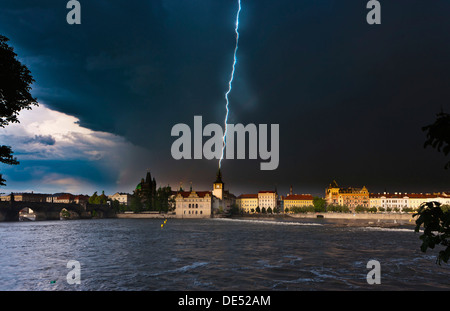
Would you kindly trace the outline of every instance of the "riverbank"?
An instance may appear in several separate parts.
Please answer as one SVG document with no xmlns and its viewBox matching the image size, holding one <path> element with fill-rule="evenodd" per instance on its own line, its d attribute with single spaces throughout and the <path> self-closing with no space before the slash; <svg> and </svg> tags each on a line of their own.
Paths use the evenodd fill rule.
<svg viewBox="0 0 450 311">
<path fill-rule="evenodd" d="M 233 218 L 242 219 L 248 219 L 273 220 L 277 219 L 283 221 L 311 221 L 311 220 L 332 226 L 347 227 L 375 227 L 390 228 L 410 226 L 415 226 L 415 218 L 412 217 L 412 214 L 399 214 L 355 213 L 307 213 L 303 214 L 283 214 L 279 215 L 259 214 L 252 214 L 240 216 L 233 216 Z"/>
<path fill-rule="evenodd" d="M 177 218 L 175 214 L 161 213 L 148 213 L 142 212 L 144 213 L 120 213 L 116 214 L 116 218 L 125 219 L 162 219 Z"/>
<path fill-rule="evenodd" d="M 231 218 L 238 219 L 268 220 L 279 221 L 306 221 L 311 220 L 318 221 L 324 224 L 335 226 L 343 226 L 350 227 L 354 226 L 375 227 L 381 227 L 386 228 L 404 226 L 415 226 L 415 218 L 410 214 L 384 213 L 334 213 L 316 213 L 294 214 L 248 214 L 231 216 Z M 117 218 L 124 219 L 177 219 L 176 214 L 154 213 L 123 213 L 121 214 L 117 214 Z"/>
</svg>

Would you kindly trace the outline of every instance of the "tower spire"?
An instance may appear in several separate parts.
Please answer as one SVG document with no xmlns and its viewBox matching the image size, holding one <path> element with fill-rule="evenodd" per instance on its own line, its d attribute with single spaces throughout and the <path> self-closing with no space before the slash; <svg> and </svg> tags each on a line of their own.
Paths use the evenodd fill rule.
<svg viewBox="0 0 450 311">
<path fill-rule="evenodd" d="M 221 170 L 219 167 L 217 174 L 216 175 L 216 179 L 215 183 L 223 183 L 222 179 Z"/>
</svg>

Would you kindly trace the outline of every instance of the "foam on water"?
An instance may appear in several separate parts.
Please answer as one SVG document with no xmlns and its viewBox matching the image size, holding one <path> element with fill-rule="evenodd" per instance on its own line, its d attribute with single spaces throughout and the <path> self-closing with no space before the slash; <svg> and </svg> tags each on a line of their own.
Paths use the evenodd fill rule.
<svg viewBox="0 0 450 311">
<path fill-rule="evenodd" d="M 239 222 L 245 223 L 258 224 L 283 225 L 281 226 L 322 226 L 322 224 L 314 223 L 291 222 L 284 221 L 270 220 L 260 220 L 240 219 L 220 218 L 216 218 L 213 220 L 218 221 Z"/>
<path fill-rule="evenodd" d="M 404 228 L 392 228 L 374 227 L 361 227 L 362 230 L 373 231 L 378 231 L 395 232 L 408 232 L 408 233 L 416 231 L 414 229 Z"/>
</svg>

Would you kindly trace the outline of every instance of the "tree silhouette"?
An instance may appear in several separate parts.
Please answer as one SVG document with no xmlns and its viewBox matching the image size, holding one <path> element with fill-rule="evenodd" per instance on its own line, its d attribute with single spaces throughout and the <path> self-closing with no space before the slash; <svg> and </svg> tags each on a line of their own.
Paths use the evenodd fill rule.
<svg viewBox="0 0 450 311">
<path fill-rule="evenodd" d="M 441 111 L 437 116 L 436 120 L 433 124 L 423 127 L 422 129 L 427 132 L 427 138 L 424 144 L 424 148 L 431 146 L 436 149 L 440 152 L 442 151 L 446 156 L 450 153 L 450 115 Z M 445 168 L 446 169 L 450 168 L 450 161 L 446 163 Z"/>
<path fill-rule="evenodd" d="M 421 249 L 424 253 L 429 248 L 433 249 L 435 246 L 440 245 L 446 248 L 440 251 L 437 258 L 439 265 L 443 260 L 446 264 L 450 258 L 450 212 L 442 209 L 441 203 L 437 202 L 427 202 L 421 204 L 417 212 L 413 217 L 418 216 L 416 220 L 416 226 L 415 231 L 419 232 L 420 227 L 424 226 L 424 231 L 420 238 L 422 241 Z M 427 139 L 423 147 L 431 146 L 440 152 L 443 151 L 446 156 L 450 153 L 450 115 L 442 111 L 437 114 L 437 120 L 432 124 L 421 128 L 427 132 Z M 450 168 L 450 161 L 445 165 L 445 169 Z"/>
<path fill-rule="evenodd" d="M 419 232 L 420 227 L 423 225 L 424 229 L 423 234 L 419 237 L 422 240 L 421 251 L 425 253 L 428 248 L 434 249 L 437 244 L 445 247 L 445 249 L 440 251 L 437 258 L 439 265 L 443 260 L 446 264 L 450 257 L 450 211 L 443 211 L 439 202 L 427 202 L 420 205 L 418 212 L 413 216 L 419 216 L 416 221 L 415 232 Z"/>
<path fill-rule="evenodd" d="M 32 105 L 37 105 L 37 101 L 30 93 L 31 89 L 31 85 L 34 81 L 28 68 L 18 60 L 13 48 L 8 45 L 9 39 L 4 36 L 0 35 L 0 127 L 4 127 L 11 123 L 18 123 L 18 113 L 24 109 L 30 110 Z M 0 148 L 0 162 L 9 165 L 15 165 L 19 164 L 16 158 L 12 156 L 13 152 L 11 147 L 2 145 Z M 5 181 L 0 173 L 0 185 L 4 187 Z"/>
</svg>

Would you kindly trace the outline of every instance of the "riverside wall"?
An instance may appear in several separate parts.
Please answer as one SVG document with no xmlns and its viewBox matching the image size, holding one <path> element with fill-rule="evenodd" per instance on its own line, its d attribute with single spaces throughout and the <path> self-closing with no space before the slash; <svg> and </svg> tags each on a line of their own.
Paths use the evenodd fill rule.
<svg viewBox="0 0 450 311">
<path fill-rule="evenodd" d="M 287 214 L 293 218 L 317 218 L 322 217 L 325 219 L 339 219 L 352 220 L 350 219 L 359 220 L 393 220 L 391 221 L 398 220 L 407 221 L 411 220 L 412 221 L 416 219 L 413 218 L 413 214 L 407 213 L 401 213 L 403 214 L 397 213 L 306 213 L 304 214 Z"/>
<path fill-rule="evenodd" d="M 340 213 L 334 213 L 317 213 L 283 214 L 250 214 L 242 216 L 235 216 L 238 218 L 242 217 L 247 218 L 297 218 L 314 219 L 318 218 L 342 220 L 357 220 L 380 221 L 396 221 L 409 222 L 415 221 L 412 213 Z M 164 218 L 180 218 L 176 214 L 156 213 L 120 213 L 115 216 L 122 219 L 134 219 L 157 218 L 155 219 Z M 214 216 L 216 219 L 217 215 Z"/>
</svg>

